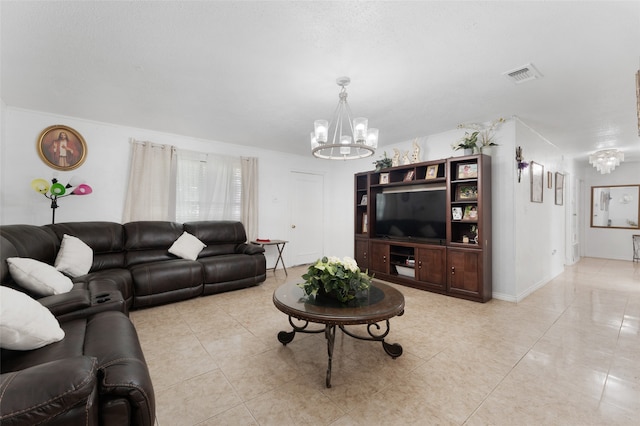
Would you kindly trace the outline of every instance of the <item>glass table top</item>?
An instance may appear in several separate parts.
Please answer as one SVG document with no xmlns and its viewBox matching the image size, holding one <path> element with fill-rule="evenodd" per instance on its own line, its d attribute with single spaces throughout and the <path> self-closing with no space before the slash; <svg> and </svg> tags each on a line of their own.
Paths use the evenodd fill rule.
<svg viewBox="0 0 640 426">
<path fill-rule="evenodd" d="M 321 297 L 309 296 L 305 294 L 303 289 L 294 283 L 285 284 L 276 289 L 273 296 L 274 305 L 283 312 L 293 317 L 306 321 L 330 324 L 358 324 L 375 323 L 400 314 L 404 311 L 404 297 L 400 291 L 386 284 L 374 281 L 368 291 L 357 294 L 356 299 L 347 304 L 343 304 L 336 300 Z"/>
</svg>

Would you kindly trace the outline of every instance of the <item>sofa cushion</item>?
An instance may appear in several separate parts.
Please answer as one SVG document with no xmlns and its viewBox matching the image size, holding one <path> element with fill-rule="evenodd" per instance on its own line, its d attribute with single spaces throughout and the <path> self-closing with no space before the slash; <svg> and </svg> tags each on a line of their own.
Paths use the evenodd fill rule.
<svg viewBox="0 0 640 426">
<path fill-rule="evenodd" d="M 108 416 L 112 405 L 127 406 L 128 419 L 114 419 L 110 424 L 128 424 L 153 425 L 155 417 L 155 398 L 149 373 L 134 326 L 126 315 L 117 311 L 106 311 L 84 318 L 63 322 L 61 326 L 65 333 L 65 339 L 34 351 L 20 352 L 3 350 L 1 368 L 3 373 L 17 371 L 52 361 L 84 355 L 97 358 L 98 362 L 99 380 L 98 386 L 101 418 Z"/>
<path fill-rule="evenodd" d="M 233 221 L 200 221 L 198 222 L 188 222 L 183 225 L 185 231 L 193 235 L 203 242 L 206 246 L 200 254 L 200 258 L 225 254 L 230 254 L 237 253 L 237 249 L 238 245 L 246 242 L 246 233 L 244 227 L 241 222 Z"/>
<path fill-rule="evenodd" d="M 88 273 L 93 263 L 93 250 L 79 238 L 66 234 L 64 234 L 58 254 L 54 263 L 56 269 L 70 276 L 75 277 L 81 276 Z"/>
<path fill-rule="evenodd" d="M 174 243 L 183 232 L 182 225 L 174 222 L 152 221 L 139 221 L 124 224 L 125 234 L 126 266 L 168 260 L 175 260 L 175 257 L 168 252 L 168 248 Z"/>
<path fill-rule="evenodd" d="M 80 239 L 93 250 L 93 263 L 90 271 L 98 271 L 113 268 L 125 268 L 124 233 L 123 225 L 115 222 L 95 221 L 89 222 L 78 222 L 62 223 L 46 225 L 45 227 L 55 234 L 59 240 L 63 239 L 64 234 L 72 235 Z"/>
<path fill-rule="evenodd" d="M 240 254 L 235 254 L 231 255 L 221 255 L 198 259 L 203 266 L 204 274 L 204 284 L 230 282 L 252 277 L 257 277 L 264 274 L 266 269 L 266 264 L 264 256 L 256 256 Z"/>
<path fill-rule="evenodd" d="M 38 365 L 16 372 L 7 373 L 2 375 L 0 385 L 2 396 L 0 400 L 0 423 L 9 425 L 58 424 L 81 424 L 85 425 L 98 424 L 97 411 L 97 360 L 93 357 L 80 356 L 71 358 L 52 361 Z"/>
<path fill-rule="evenodd" d="M 202 249 L 206 247 L 206 244 L 202 243 L 199 239 L 185 231 L 171 246 L 168 250 L 170 253 L 175 255 L 184 259 L 192 260 L 196 260 L 198 256 Z"/>
<path fill-rule="evenodd" d="M 61 294 L 70 291 L 73 287 L 72 281 L 50 265 L 34 259 L 15 257 L 6 259 L 9 266 L 10 273 L 14 281 L 19 285 L 39 295 L 44 296 L 55 294 Z"/>
<path fill-rule="evenodd" d="M 65 335 L 57 320 L 50 311 L 38 302 L 25 294 L 4 286 L 0 286 L 0 346 L 5 349 L 18 350 L 33 350 L 61 340 Z"/>
<path fill-rule="evenodd" d="M 30 225 L 23 225 L 17 224 L 15 225 L 2 225 L 0 228 L 0 233 L 6 240 L 10 242 L 14 249 L 17 257 L 26 257 L 38 260 L 52 265 L 58 252 L 60 241 L 55 234 L 45 227 Z M 9 257 L 3 253 L 3 258 Z"/>
<path fill-rule="evenodd" d="M 201 295 L 203 282 L 202 265 L 197 261 L 181 259 L 170 260 L 133 265 L 130 269 L 132 275 L 134 291 L 134 307 L 149 306 L 173 302 Z"/>
</svg>

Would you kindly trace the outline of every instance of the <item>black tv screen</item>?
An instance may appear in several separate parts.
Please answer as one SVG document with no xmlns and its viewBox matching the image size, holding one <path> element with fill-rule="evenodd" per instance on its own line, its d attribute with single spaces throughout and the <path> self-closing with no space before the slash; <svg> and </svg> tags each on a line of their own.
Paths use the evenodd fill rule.
<svg viewBox="0 0 640 426">
<path fill-rule="evenodd" d="M 446 240 L 446 188 L 434 190 L 411 192 L 381 193 L 376 195 L 376 215 L 375 232 L 378 237 L 405 238 L 411 238 L 433 240 Z"/>
</svg>

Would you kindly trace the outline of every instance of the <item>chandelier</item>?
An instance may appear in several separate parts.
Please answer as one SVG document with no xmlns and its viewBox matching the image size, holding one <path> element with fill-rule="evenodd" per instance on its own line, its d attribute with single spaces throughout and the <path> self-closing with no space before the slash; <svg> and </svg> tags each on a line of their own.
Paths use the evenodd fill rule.
<svg viewBox="0 0 640 426">
<path fill-rule="evenodd" d="M 337 85 L 341 87 L 339 95 L 339 102 L 331 122 L 322 119 L 314 121 L 314 130 L 311 134 L 311 144 L 312 154 L 318 158 L 336 160 L 361 159 L 373 155 L 377 147 L 379 130 L 375 128 L 368 128 L 368 118 L 359 117 L 352 119 L 351 111 L 348 105 L 346 87 L 350 82 L 350 77 L 341 77 L 336 80 Z M 330 141 L 329 134 L 333 135 Z M 330 126 L 334 126 L 332 132 Z"/>
<path fill-rule="evenodd" d="M 607 174 L 612 172 L 624 159 L 624 154 L 616 149 L 610 149 L 608 150 L 604 150 L 598 151 L 594 153 L 589 156 L 589 163 L 594 167 L 602 174 Z"/>
</svg>

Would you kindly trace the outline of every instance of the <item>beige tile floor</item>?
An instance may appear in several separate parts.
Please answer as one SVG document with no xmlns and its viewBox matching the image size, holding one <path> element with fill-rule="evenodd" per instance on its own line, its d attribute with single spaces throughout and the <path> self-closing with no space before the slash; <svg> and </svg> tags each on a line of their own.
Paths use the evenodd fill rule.
<svg viewBox="0 0 640 426">
<path fill-rule="evenodd" d="M 156 391 L 157 425 L 408 425 L 412 424 L 467 425 L 640 425 L 640 265 L 630 262 L 585 258 L 518 304 L 495 300 L 482 305 L 400 286 L 406 300 L 405 315 L 391 320 L 391 332 L 386 341 L 401 343 L 405 353 L 395 360 L 386 355 L 379 343 L 359 341 L 337 332 L 331 389 L 325 388 L 326 346 L 323 334 L 299 335 L 285 347 L 275 337 L 280 330 L 290 330 L 286 316 L 273 307 L 272 292 L 285 281 L 298 282 L 306 267 L 290 268 L 288 279 L 283 271 L 269 272 L 267 281 L 256 287 L 138 311 L 130 313 L 140 337 Z"/>
</svg>

